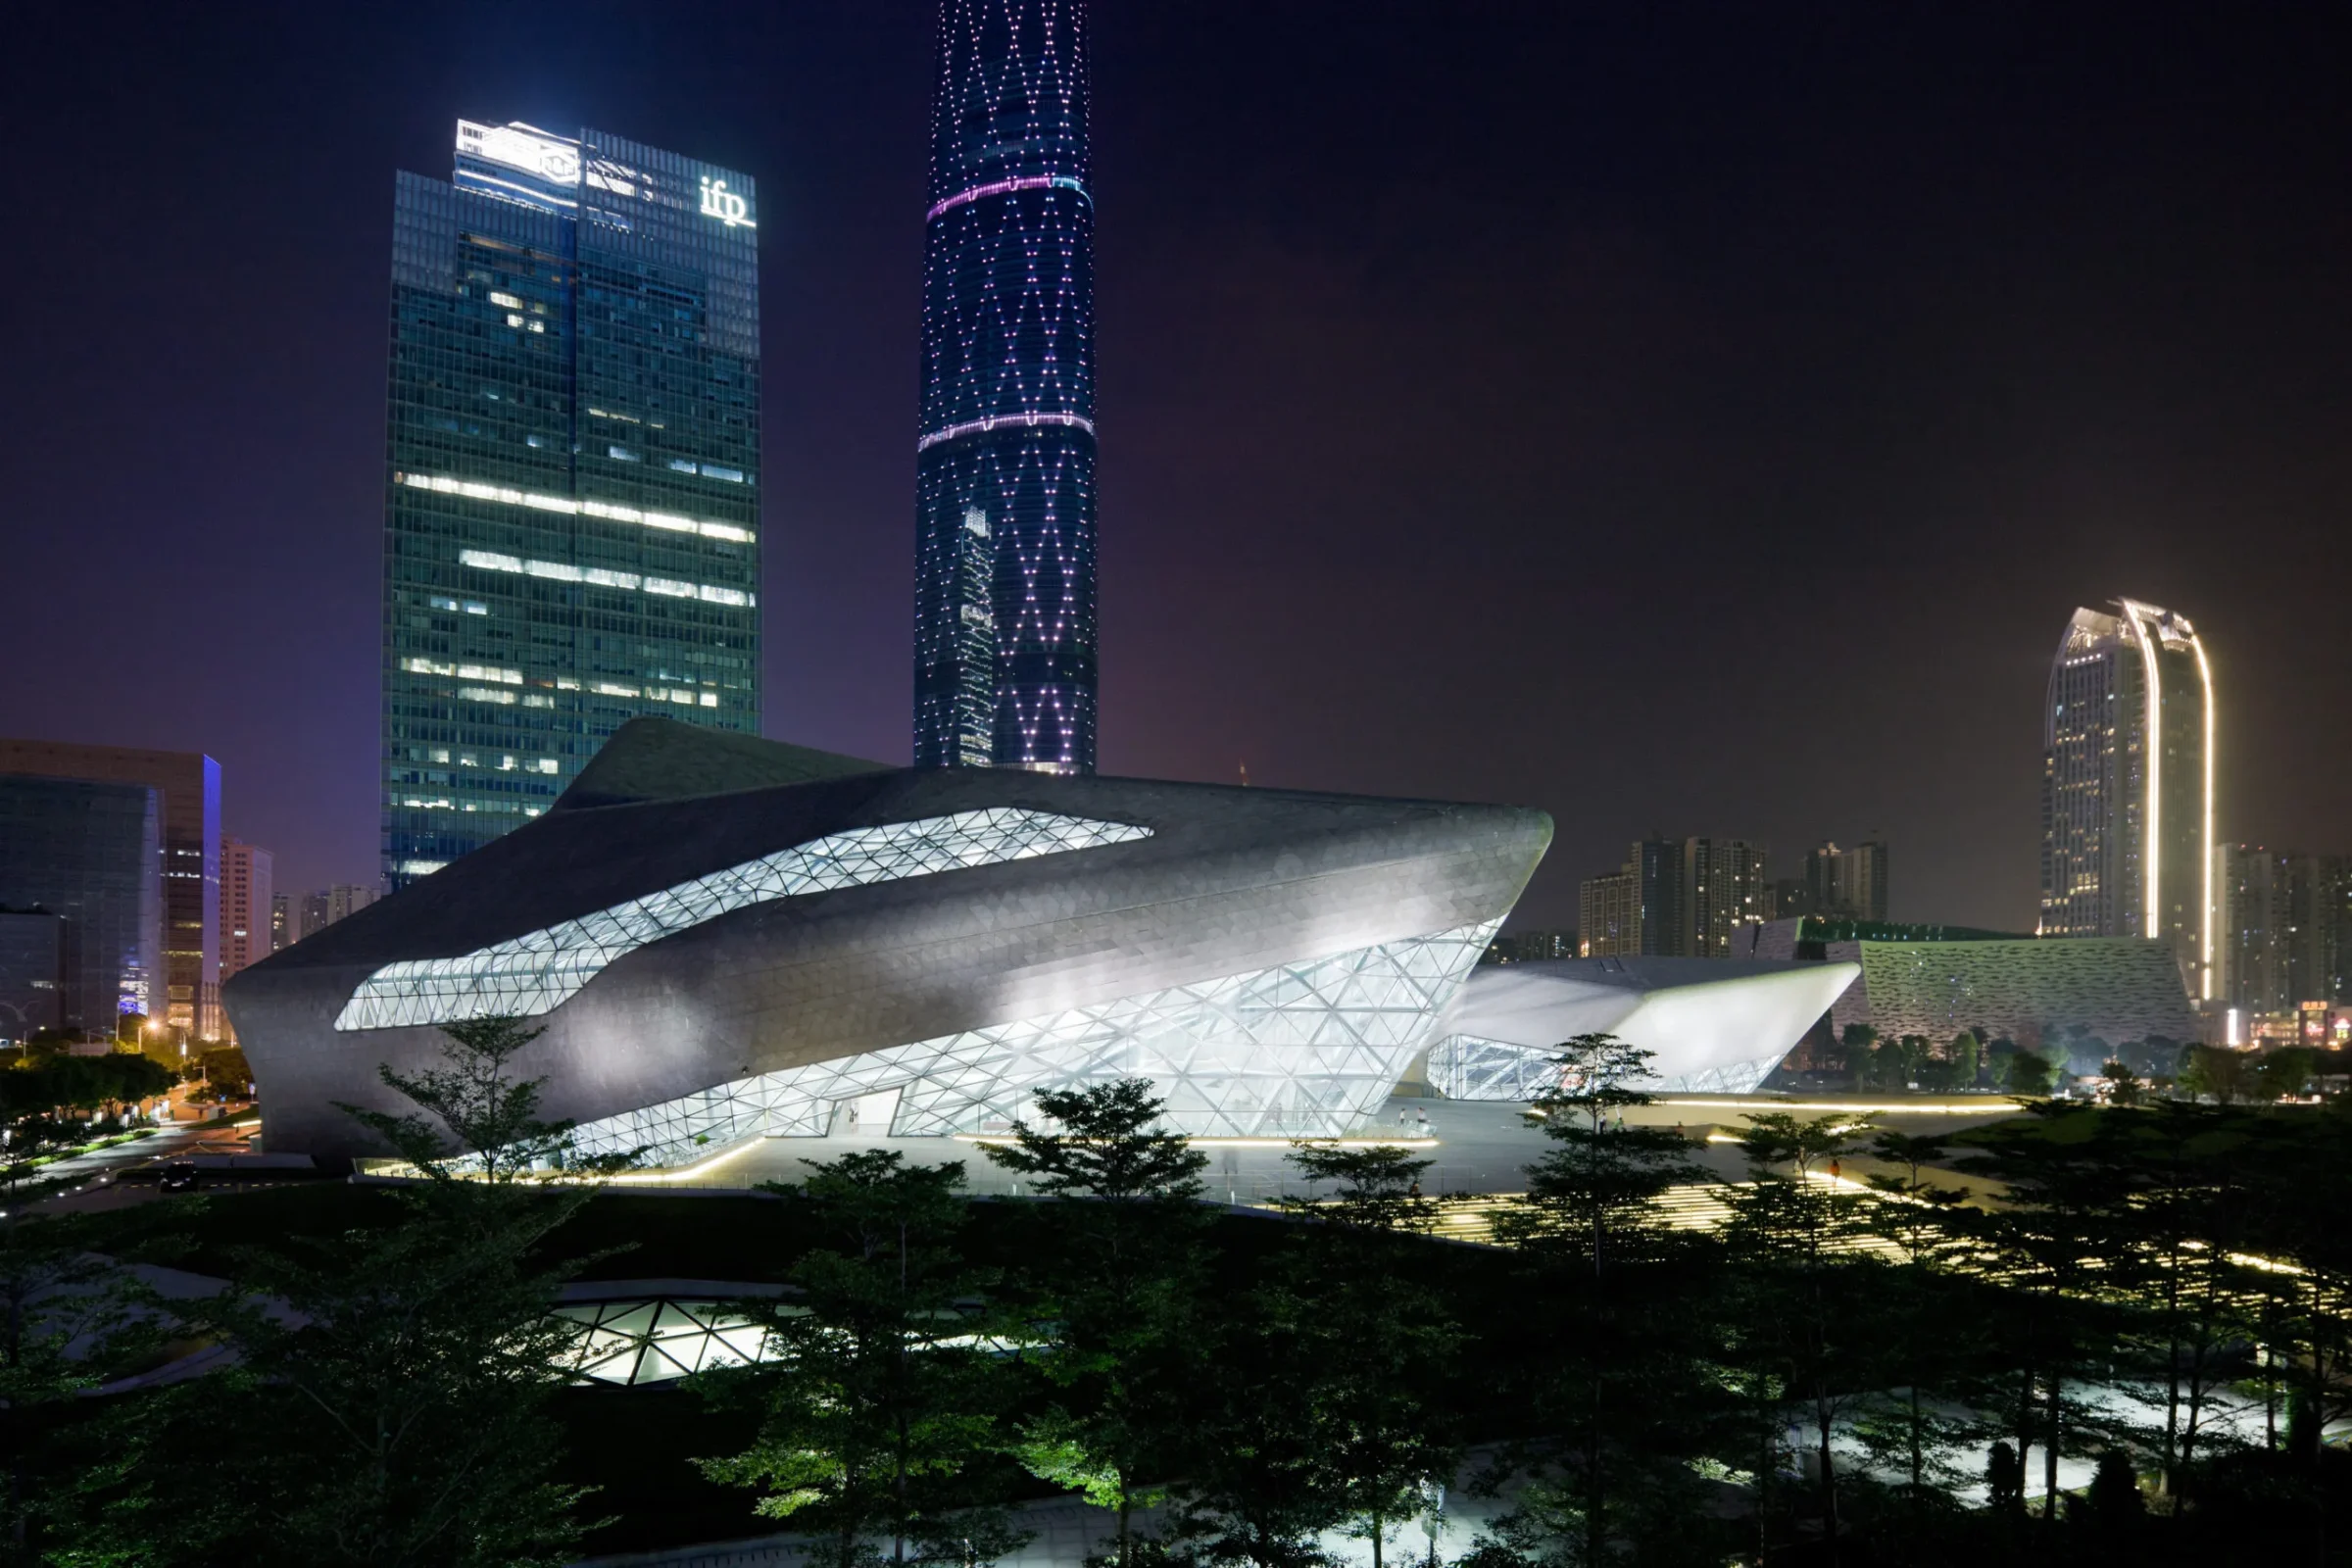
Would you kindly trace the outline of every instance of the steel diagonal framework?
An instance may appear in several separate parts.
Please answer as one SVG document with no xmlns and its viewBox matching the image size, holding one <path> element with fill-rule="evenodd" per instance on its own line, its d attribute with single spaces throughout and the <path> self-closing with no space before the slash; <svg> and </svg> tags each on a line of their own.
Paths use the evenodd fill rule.
<svg viewBox="0 0 2352 1568">
<path fill-rule="evenodd" d="M 492 1015 L 528 1016 L 546 1012 L 572 997 L 610 963 L 640 947 L 727 913 L 776 900 L 1149 838 L 1148 827 L 1001 807 L 830 835 L 455 957 L 399 961 L 377 968 L 359 988 L 334 1022 L 338 1031 L 437 1024 Z"/>
<path fill-rule="evenodd" d="M 1529 1102 L 1555 1092 L 1561 1083 L 1558 1049 L 1534 1048 L 1459 1033 L 1438 1041 L 1429 1049 L 1428 1073 L 1431 1085 L 1446 1098 L 1471 1101 Z M 1644 1079 L 1631 1086 L 1647 1093 L 1693 1093 L 1741 1095 L 1754 1092 L 1786 1054 L 1776 1053 L 1752 1058 L 1713 1064 L 1691 1073 Z"/>
<path fill-rule="evenodd" d="M 766 1337 L 764 1328 L 714 1300 L 659 1298 L 570 1304 L 556 1307 L 555 1315 L 578 1326 L 571 1362 L 579 1382 L 632 1385 L 672 1381 L 708 1369 L 762 1360 Z"/>
<path fill-rule="evenodd" d="M 654 1164 L 683 1163 L 752 1136 L 822 1136 L 837 1102 L 897 1089 L 893 1136 L 997 1132 L 1027 1113 L 1035 1092 L 1139 1076 L 1152 1079 L 1168 1102 L 1168 1123 L 1192 1136 L 1313 1137 L 1342 1135 L 1372 1119 L 1500 924 L 1498 920 L 1248 973 L 1232 975 L 727 1083 L 696 1095 L 586 1124 L 578 1131 L 578 1147 L 590 1154 L 646 1150 Z"/>
</svg>

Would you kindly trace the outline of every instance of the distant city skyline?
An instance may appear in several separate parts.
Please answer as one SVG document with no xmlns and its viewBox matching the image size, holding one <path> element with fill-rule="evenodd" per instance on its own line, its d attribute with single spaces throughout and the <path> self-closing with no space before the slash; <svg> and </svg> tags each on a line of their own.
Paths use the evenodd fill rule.
<svg viewBox="0 0 2352 1568">
<path fill-rule="evenodd" d="M 2216 842 L 2352 850 L 2343 774 L 2352 669 L 2282 633 L 2286 589 L 2343 580 L 2352 558 L 2335 384 L 2352 343 L 2336 148 L 2352 134 L 2321 17 L 2212 14 L 2138 30 L 2023 29 L 1985 13 L 1858 15 L 1824 45 L 1769 17 L 1578 15 L 1530 5 L 1380 18 L 1313 0 L 1269 11 L 1207 1 L 1182 10 L 1101 9 L 1088 39 L 1102 424 L 1101 769 L 1259 784 L 1540 805 L 1560 832 L 1516 916 L 1532 928 L 1573 923 L 1576 886 L 1648 823 L 1726 824 L 1788 852 L 1861 828 L 1900 849 L 1890 917 L 2029 930 L 2038 914 L 2040 721 L 2051 645 L 2070 609 L 2122 596 L 2181 609 L 2212 648 L 2222 729 Z M 710 8 L 698 22 L 521 5 L 488 14 L 424 2 L 404 12 L 165 12 L 124 51 L 97 14 L 51 10 L 22 18 L 0 118 L 74 154 L 72 172 L 17 194 L 19 223 L 72 242 L 16 248 L 1 265 L 11 299 L 109 302 L 27 318 L 0 403 L 19 437 L 0 458 L 18 597 L 0 632 L 10 666 L 45 672 L 0 695 L 0 732 L 211 753 L 227 772 L 223 828 L 274 851 L 290 887 L 371 880 L 378 871 L 388 171 L 446 172 L 453 121 L 605 126 L 758 175 L 762 329 L 762 731 L 886 761 L 908 757 L 908 518 L 937 6 Z"/>
</svg>

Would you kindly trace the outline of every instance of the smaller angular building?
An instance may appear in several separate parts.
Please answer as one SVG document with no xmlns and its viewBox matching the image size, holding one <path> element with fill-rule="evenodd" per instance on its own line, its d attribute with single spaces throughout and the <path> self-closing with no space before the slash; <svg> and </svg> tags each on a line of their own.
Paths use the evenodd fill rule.
<svg viewBox="0 0 2352 1568">
<path fill-rule="evenodd" d="M 2113 1044 L 2160 1037 L 2178 1043 L 2202 1038 L 2219 1019 L 2197 1014 L 2172 944 L 2162 938 L 2036 938 L 1960 927 L 1802 918 L 1772 922 L 1750 929 L 1750 951 L 1759 958 L 1828 959 L 1860 965 L 1861 982 L 1841 994 L 1830 1013 L 1833 1034 L 1854 1024 L 1868 1025 L 1884 1039 L 1919 1035 L 1940 1044 L 1965 1029 L 2037 1048 L 2079 1029 Z"/>
<path fill-rule="evenodd" d="M 1856 963 L 1604 956 L 1481 967 L 1462 989 L 1427 1057 L 1430 1086 L 1450 1099 L 1527 1102 L 1558 1085 L 1557 1046 L 1573 1036 L 1605 1032 L 1651 1054 L 1654 1079 L 1636 1086 L 1650 1092 L 1746 1094 L 1756 1089 L 1813 1024 L 1862 972 Z"/>
<path fill-rule="evenodd" d="M 339 1104 L 402 1108 L 378 1079 L 379 1063 L 410 1073 L 437 1059 L 445 1023 L 520 1014 L 545 1028 L 516 1062 L 522 1077 L 545 1079 L 545 1113 L 578 1121 L 590 1152 L 645 1150 L 655 1165 L 689 1164 L 751 1137 L 825 1134 L 840 1115 L 904 1136 L 995 1130 L 1028 1113 L 1035 1091 L 1138 1075 L 1155 1080 L 1177 1128 L 1192 1135 L 1332 1136 L 1367 1122 L 1416 1056 L 1542 858 L 1551 825 L 1539 810 L 975 768 L 901 769 L 649 717 L 619 731 L 547 814 L 234 977 L 226 1001 L 268 1106 L 268 1147 L 334 1158 L 381 1152 Z"/>
</svg>

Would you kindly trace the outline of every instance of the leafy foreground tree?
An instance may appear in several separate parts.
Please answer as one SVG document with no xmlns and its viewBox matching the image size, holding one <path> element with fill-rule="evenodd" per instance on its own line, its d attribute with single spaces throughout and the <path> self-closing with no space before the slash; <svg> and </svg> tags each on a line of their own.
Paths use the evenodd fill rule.
<svg viewBox="0 0 2352 1568">
<path fill-rule="evenodd" d="M 1701 1449 L 1713 1396 L 1697 1325 L 1700 1240 L 1669 1231 L 1655 1202 L 1671 1187 L 1700 1179 L 1681 1132 L 1624 1122 L 1624 1111 L 1648 1104 L 1649 1054 L 1604 1033 L 1560 1044 L 1561 1088 L 1537 1104 L 1554 1148 L 1528 1171 L 1528 1200 L 1498 1222 L 1498 1231 L 1521 1247 L 1542 1327 L 1512 1350 L 1528 1365 L 1528 1400 L 1553 1440 L 1528 1446 L 1512 1459 L 1533 1477 L 1481 1554 L 1486 1561 L 1594 1565 L 1622 1556 L 1672 1556 L 1683 1548 L 1702 1502 L 1690 1458 Z"/>
<path fill-rule="evenodd" d="M 1742 1358 L 1806 1406 L 1811 1419 L 1819 1520 L 1830 1561 L 1838 1562 L 1843 1526 L 1833 1432 L 1865 1392 L 1880 1386 L 1875 1337 L 1847 1311 L 1850 1300 L 1875 1294 L 1866 1274 L 1883 1265 L 1865 1249 L 1870 1237 L 1869 1205 L 1861 1194 L 1837 1179 L 1829 1167 L 1854 1149 L 1867 1125 L 1840 1113 L 1806 1120 L 1786 1112 L 1752 1113 L 1740 1142 L 1751 1171 L 1748 1185 L 1727 1191 L 1727 1239 L 1740 1275 Z"/>
<path fill-rule="evenodd" d="M 1285 1228 L 1285 1246 L 1267 1282 L 1250 1296 L 1253 1371 L 1230 1384 L 1242 1396 L 1220 1402 L 1189 1498 L 1185 1528 L 1207 1559 L 1264 1561 L 1317 1556 L 1314 1534 L 1335 1525 L 1369 1543 L 1374 1568 L 1385 1568 L 1389 1543 L 1401 1525 L 1423 1512 L 1429 1490 L 1451 1480 L 1459 1456 L 1445 1404 L 1461 1332 L 1428 1282 L 1425 1247 L 1400 1234 L 1426 1228 L 1432 1211 L 1418 1185 L 1433 1161 L 1395 1148 L 1300 1144 L 1289 1157 L 1304 1174 L 1339 1184 L 1335 1200 L 1295 1206 L 1303 1223 Z"/>
<path fill-rule="evenodd" d="M 1951 1262 L 1968 1232 L 1961 1189 L 1936 1185 L 1930 1175 L 1947 1152 L 1947 1139 L 1882 1131 L 1870 1144 L 1870 1152 L 1887 1168 L 1867 1178 L 1878 1197 L 1870 1222 L 1879 1239 L 1896 1250 L 1896 1268 L 1853 1273 L 1852 1282 L 1879 1287 L 1873 1298 L 1852 1304 L 1866 1311 L 1882 1335 L 1877 1365 L 1894 1388 L 1866 1399 L 1853 1430 L 1873 1471 L 1898 1478 L 1890 1485 L 1901 1528 L 1915 1538 L 1957 1511 L 1957 1492 L 1968 1478 L 1953 1457 L 1979 1437 L 1979 1424 L 1963 1415 L 1982 1345 L 1977 1323 L 1989 1304 L 1951 1273 Z"/>
<path fill-rule="evenodd" d="M 1166 1108 L 1148 1079 L 1127 1079 L 1078 1090 L 1039 1092 L 1035 1101 L 1053 1126 L 1017 1121 L 1011 1146 L 985 1146 L 990 1161 L 1030 1178 L 1041 1202 L 1032 1215 L 1032 1315 L 1054 1324 L 1050 1351 L 1038 1363 L 1054 1394 L 1048 1409 L 1021 1428 L 1014 1452 L 1033 1475 L 1075 1491 L 1117 1516 L 1112 1563 L 1130 1568 L 1139 1554 L 1132 1515 L 1164 1499 L 1163 1479 L 1178 1470 L 1190 1430 L 1190 1407 L 1205 1362 L 1206 1333 L 1199 1315 L 1206 1211 L 1199 1202 L 1205 1158 L 1160 1125 Z"/>
<path fill-rule="evenodd" d="M 1294 1212 L 1359 1230 L 1387 1232 L 1426 1232 L 1435 1224 L 1440 1205 L 1422 1194 L 1420 1181 L 1436 1161 L 1389 1144 L 1350 1148 L 1328 1142 L 1298 1142 L 1287 1158 L 1311 1183 L 1335 1183 L 1335 1190 L 1329 1198 L 1289 1200 L 1284 1206 Z"/>
<path fill-rule="evenodd" d="M 120 1398 L 101 1423 L 74 1515 L 61 1525 L 52 1560 L 65 1565 L 346 1564 L 376 1568 L 485 1568 L 563 1563 L 577 1553 L 581 1491 L 556 1480 L 563 1447 L 546 1403 L 570 1379 L 576 1327 L 550 1314 L 563 1273 L 535 1261 L 550 1234 L 571 1217 L 587 1195 L 521 1182 L 521 1163 L 502 1157 L 469 1181 L 465 1161 L 496 1135 L 561 1159 L 568 1151 L 567 1129 L 536 1120 L 537 1085 L 514 1083 L 503 1042 L 514 1033 L 510 1019 L 453 1027 L 445 1066 L 418 1078 L 420 1115 L 371 1120 L 429 1180 L 384 1193 L 381 1218 L 339 1236 L 240 1250 L 232 1290 L 180 1310 L 177 1332 L 216 1339 L 234 1354 L 233 1365 L 209 1377 Z"/>
<path fill-rule="evenodd" d="M 576 1148 L 574 1121 L 540 1119 L 542 1079 L 521 1080 L 515 1076 L 514 1059 L 546 1030 L 498 1014 L 445 1025 L 442 1063 L 412 1076 L 397 1073 L 387 1064 L 379 1065 L 379 1079 L 419 1108 L 400 1115 L 344 1104 L 339 1107 L 388 1142 L 406 1161 L 437 1184 L 473 1176 L 492 1184 L 512 1183 L 540 1173 L 608 1174 L 637 1164 L 645 1151 L 587 1156 Z"/>
<path fill-rule="evenodd" d="M 695 1382 L 714 1401 L 755 1406 L 762 1418 L 756 1442 L 744 1453 L 699 1461 L 714 1480 L 760 1490 L 758 1512 L 820 1532 L 816 1560 L 835 1568 L 881 1562 L 877 1540 L 888 1540 L 893 1564 L 992 1558 L 1019 1544 L 998 1517 L 971 1509 L 967 1473 L 1002 1444 L 992 1412 L 1002 1403 L 1001 1377 L 981 1346 L 1001 1329 L 976 1297 L 994 1281 L 965 1267 L 953 1245 L 965 1217 L 962 1165 L 906 1166 L 898 1152 L 874 1151 L 809 1163 L 814 1174 L 797 1188 L 770 1184 L 767 1189 L 805 1204 L 835 1246 L 811 1250 L 791 1271 L 799 1300 L 747 1302 L 738 1307 L 764 1331 L 766 1350 L 760 1363 L 705 1373 Z"/>
<path fill-rule="evenodd" d="M 154 1342 L 134 1283 L 116 1262 L 97 1253 L 88 1216 L 19 1213 L 0 1221 L 0 1465 L 6 1466 L 0 1502 L 0 1564 L 34 1563 L 41 1559 L 41 1521 L 73 1495 L 74 1478 L 61 1445 L 61 1425 L 78 1399 L 131 1364 Z"/>
</svg>

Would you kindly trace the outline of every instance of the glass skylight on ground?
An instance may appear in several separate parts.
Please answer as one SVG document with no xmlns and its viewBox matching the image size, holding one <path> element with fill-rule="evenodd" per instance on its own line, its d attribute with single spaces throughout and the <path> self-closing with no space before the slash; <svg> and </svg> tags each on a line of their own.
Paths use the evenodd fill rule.
<svg viewBox="0 0 2352 1568">
<path fill-rule="evenodd" d="M 1152 834 L 1147 827 L 1008 808 L 997 808 L 837 833 L 455 957 L 400 961 L 375 969 L 342 1009 L 333 1027 L 347 1031 L 455 1022 L 476 1016 L 543 1014 L 574 995 L 607 965 L 639 947 L 732 911 L 796 895 L 873 884 L 1142 839 Z"/>
<path fill-rule="evenodd" d="M 581 1126 L 576 1141 L 586 1154 L 645 1150 L 649 1165 L 684 1165 L 758 1134 L 823 1136 L 838 1102 L 897 1088 L 901 1094 L 889 1133 L 901 1137 L 1002 1131 L 1016 1117 L 1031 1116 L 1034 1093 L 1138 1076 L 1150 1078 L 1168 1102 L 1168 1124 L 1192 1136 L 1330 1137 L 1350 1133 L 1373 1119 L 1500 924 L 1494 921 L 1132 997 L 755 1077 Z"/>
<path fill-rule="evenodd" d="M 579 1325 L 572 1361 L 580 1382 L 631 1385 L 671 1381 L 703 1370 L 760 1360 L 765 1347 L 765 1330 L 713 1300 L 648 1298 L 567 1304 L 556 1308 L 556 1315 Z"/>
</svg>

